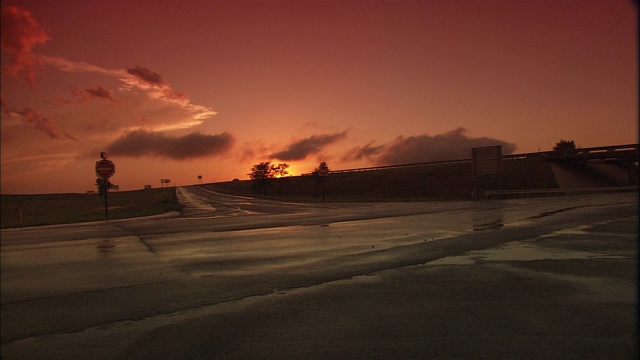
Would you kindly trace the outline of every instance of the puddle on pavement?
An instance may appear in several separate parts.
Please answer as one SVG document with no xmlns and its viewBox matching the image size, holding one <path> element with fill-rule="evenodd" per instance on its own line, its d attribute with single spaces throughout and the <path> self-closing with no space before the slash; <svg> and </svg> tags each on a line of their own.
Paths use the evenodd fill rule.
<svg viewBox="0 0 640 360">
<path fill-rule="evenodd" d="M 555 215 L 559 213 L 567 211 L 585 207 L 587 207 L 583 205 L 581 206 L 577 206 L 559 209 L 543 212 L 535 216 L 530 217 L 532 220 L 536 220 Z"/>
<path fill-rule="evenodd" d="M 503 211 L 501 208 L 493 208 L 489 209 L 484 209 L 471 213 L 473 220 L 472 224 L 473 226 L 472 230 L 474 231 L 497 230 L 503 228 L 505 225 L 505 221 Z"/>
<path fill-rule="evenodd" d="M 115 248 L 116 247 L 115 242 L 113 239 L 106 239 L 98 243 L 97 248 L 99 254 L 104 257 L 111 255 Z"/>
<path fill-rule="evenodd" d="M 490 222 L 484 223 L 480 223 L 474 222 L 474 226 L 473 231 L 495 230 L 499 229 L 505 226 L 503 220 L 496 220 Z"/>
<path fill-rule="evenodd" d="M 524 261 L 547 260 L 586 259 L 591 259 L 595 258 L 604 259 L 604 258 L 611 259 L 624 258 L 624 256 L 617 256 L 591 252 L 549 249 L 521 242 L 511 242 L 501 247 L 479 251 L 472 251 L 460 256 L 445 257 L 428 263 L 426 265 L 474 265 L 482 262 L 497 261 Z"/>
</svg>

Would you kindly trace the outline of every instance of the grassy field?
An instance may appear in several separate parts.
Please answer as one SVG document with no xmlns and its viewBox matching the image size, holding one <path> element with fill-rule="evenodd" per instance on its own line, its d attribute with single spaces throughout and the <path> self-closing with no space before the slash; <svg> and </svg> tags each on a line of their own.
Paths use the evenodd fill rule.
<svg viewBox="0 0 640 360">
<path fill-rule="evenodd" d="M 7 228 L 26 226 L 35 226 L 105 220 L 105 210 L 104 199 L 94 194 L 61 194 L 39 195 L 1 195 L 1 228 Z M 161 214 L 166 212 L 181 209 L 177 201 L 174 188 L 156 189 L 109 193 L 108 199 L 109 211 L 109 219 L 116 219 Z M 22 224 L 20 220 L 20 209 L 22 209 Z"/>
</svg>

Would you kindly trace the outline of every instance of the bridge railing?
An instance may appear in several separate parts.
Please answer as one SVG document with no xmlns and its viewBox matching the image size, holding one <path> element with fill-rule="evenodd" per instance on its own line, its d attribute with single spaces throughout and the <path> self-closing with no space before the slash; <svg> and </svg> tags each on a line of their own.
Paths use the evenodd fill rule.
<svg viewBox="0 0 640 360">
<path fill-rule="evenodd" d="M 639 150 L 639 144 L 627 144 L 620 145 L 596 147 L 576 149 L 560 151 L 548 151 L 528 153 L 512 154 L 501 156 L 505 160 L 521 159 L 530 158 L 545 158 L 549 159 L 560 158 L 583 157 L 603 158 L 610 157 L 616 157 L 616 154 L 626 157 L 635 156 L 637 159 Z M 330 174 L 350 173 L 357 172 L 393 169 L 421 166 L 464 163 L 470 163 L 472 159 L 464 159 L 437 161 L 405 164 L 355 168 L 351 169 L 331 170 Z M 308 176 L 312 173 L 306 173 L 301 176 Z"/>
<path fill-rule="evenodd" d="M 578 188 L 552 189 L 540 189 L 518 190 L 488 190 L 483 192 L 483 195 L 488 199 L 523 198 L 530 197 L 551 196 L 568 195 L 589 194 L 598 193 L 629 192 L 638 191 L 638 186 L 618 186 L 616 187 L 600 187 Z"/>
<path fill-rule="evenodd" d="M 430 162 L 415 163 L 396 165 L 391 165 L 370 167 L 356 168 L 352 169 L 334 170 L 331 171 L 332 174 L 345 173 L 380 170 L 391 169 L 404 168 L 420 166 L 438 165 L 445 164 L 465 163 L 471 161 L 471 159 L 460 159 L 456 160 L 449 160 Z"/>
</svg>

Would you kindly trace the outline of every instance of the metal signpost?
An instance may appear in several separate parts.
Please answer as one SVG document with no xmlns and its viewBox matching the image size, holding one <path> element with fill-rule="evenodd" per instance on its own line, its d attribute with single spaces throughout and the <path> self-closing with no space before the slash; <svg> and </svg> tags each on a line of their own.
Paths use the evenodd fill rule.
<svg viewBox="0 0 640 360">
<path fill-rule="evenodd" d="M 102 151 L 101 156 L 102 160 L 96 161 L 95 169 L 96 175 L 103 179 L 104 192 L 105 204 L 105 218 L 108 218 L 108 180 L 115 172 L 115 166 L 113 162 L 107 159 L 107 154 Z"/>
<path fill-rule="evenodd" d="M 322 188 L 322 200 L 325 201 L 325 184 L 324 186 L 325 181 L 325 177 L 329 174 L 329 170 L 327 164 L 326 166 L 326 162 L 321 162 L 321 163 L 318 169 L 318 174 L 321 178 Z"/>
<path fill-rule="evenodd" d="M 501 178 L 502 168 L 501 164 L 502 156 L 502 148 L 501 144 L 496 146 L 492 146 L 475 148 L 472 149 L 472 160 L 474 188 L 474 198 L 478 199 L 477 179 L 479 175 L 497 175 L 498 185 L 498 190 L 501 190 Z"/>
</svg>

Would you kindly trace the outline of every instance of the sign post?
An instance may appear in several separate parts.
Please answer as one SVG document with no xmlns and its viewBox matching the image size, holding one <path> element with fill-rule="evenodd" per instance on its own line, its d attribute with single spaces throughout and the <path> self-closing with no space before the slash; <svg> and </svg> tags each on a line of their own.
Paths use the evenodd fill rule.
<svg viewBox="0 0 640 360">
<path fill-rule="evenodd" d="M 479 198 L 477 182 L 478 183 L 478 175 L 497 175 L 498 190 L 501 190 L 502 164 L 501 166 L 502 154 L 502 148 L 501 144 L 496 146 L 491 146 L 475 148 L 472 149 L 472 167 L 474 186 L 473 195 L 476 200 Z"/>
<path fill-rule="evenodd" d="M 101 156 L 102 160 L 96 161 L 95 169 L 96 175 L 102 178 L 103 182 L 104 189 L 105 209 L 105 218 L 108 218 L 108 180 L 115 172 L 115 167 L 114 163 L 107 159 L 107 154 L 102 151 Z"/>
<path fill-rule="evenodd" d="M 326 163 L 327 162 L 321 162 L 321 163 L 318 169 L 318 174 L 321 178 L 322 188 L 322 201 L 325 201 L 325 179 L 326 177 L 329 173 L 329 169 Z"/>
<path fill-rule="evenodd" d="M 23 202 L 20 202 L 19 207 L 19 213 L 20 227 L 22 227 L 23 223 Z"/>
</svg>

